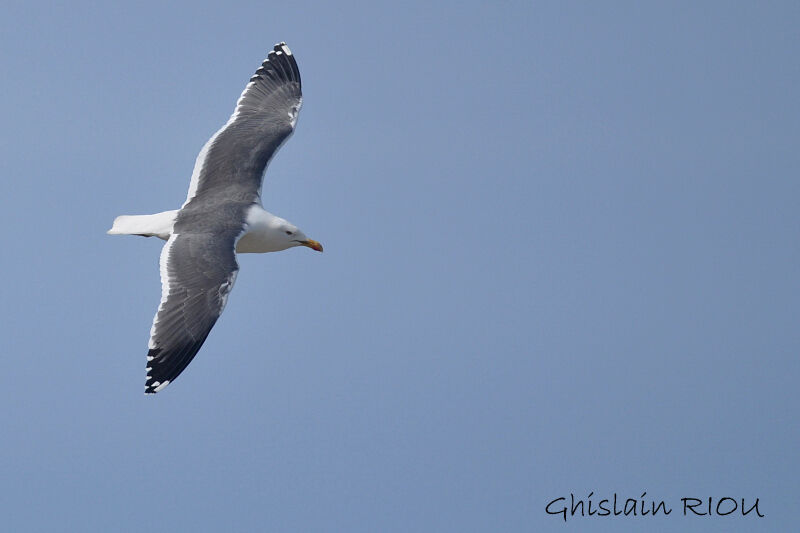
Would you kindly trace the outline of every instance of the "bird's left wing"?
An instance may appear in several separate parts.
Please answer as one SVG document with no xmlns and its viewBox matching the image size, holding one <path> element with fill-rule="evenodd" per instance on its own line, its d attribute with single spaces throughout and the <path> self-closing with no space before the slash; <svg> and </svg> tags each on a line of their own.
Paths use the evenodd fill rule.
<svg viewBox="0 0 800 533">
<path fill-rule="evenodd" d="M 224 308 L 238 271 L 234 250 L 236 240 L 241 232 L 229 230 L 221 233 L 173 234 L 164 246 L 161 254 L 160 265 L 162 288 L 161 302 L 154 318 L 149 345 L 145 394 L 156 393 L 173 381 L 188 365 L 199 350 Z"/>
<path fill-rule="evenodd" d="M 275 45 L 244 89 L 228 122 L 210 138 L 197 157 L 185 205 L 195 199 L 202 204 L 223 190 L 227 198 L 234 189 L 242 200 L 255 201 L 260 194 L 264 170 L 274 154 L 293 132 L 302 103 L 301 80 L 296 60 L 284 42 Z"/>
</svg>

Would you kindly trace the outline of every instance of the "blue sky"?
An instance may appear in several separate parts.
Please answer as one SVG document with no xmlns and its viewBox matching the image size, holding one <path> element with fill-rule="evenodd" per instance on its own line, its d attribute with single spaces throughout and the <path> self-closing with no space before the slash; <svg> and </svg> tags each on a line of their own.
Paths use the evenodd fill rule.
<svg viewBox="0 0 800 533">
<path fill-rule="evenodd" d="M 800 426 L 797 419 L 800 192 L 799 9 L 796 3 L 394 3 L 139 3 L 116 5 L 10 2 L 0 22 L 2 82 L 0 161 L 4 253 L 0 257 L 4 353 L 0 505 L 10 531 L 392 531 L 779 531 L 797 523 Z M 175 383 L 153 398 L 142 395 L 147 337 L 159 298 L 158 257 L 162 241 L 105 235 L 115 215 L 158 212 L 181 206 L 197 152 L 228 117 L 245 83 L 275 42 L 289 43 L 303 75 L 304 105 L 295 135 L 273 160 L 265 180 L 264 205 L 326 245 L 324 255 L 304 249 L 240 257 L 241 272 L 224 314 L 196 359 Z M 550 517 L 544 507 L 557 497 L 638 498 L 644 492 L 674 509 L 668 517 Z M 682 517 L 681 497 L 759 499 L 763 517 Z"/>
</svg>

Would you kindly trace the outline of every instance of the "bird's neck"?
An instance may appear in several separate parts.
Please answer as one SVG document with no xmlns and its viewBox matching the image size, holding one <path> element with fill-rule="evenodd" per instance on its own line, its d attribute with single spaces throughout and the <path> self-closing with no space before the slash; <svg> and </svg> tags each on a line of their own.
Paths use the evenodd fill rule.
<svg viewBox="0 0 800 533">
<path fill-rule="evenodd" d="M 289 247 L 279 228 L 286 221 L 270 213 L 257 204 L 253 204 L 247 211 L 246 218 L 247 229 L 237 242 L 236 253 L 264 253 L 284 250 Z"/>
</svg>

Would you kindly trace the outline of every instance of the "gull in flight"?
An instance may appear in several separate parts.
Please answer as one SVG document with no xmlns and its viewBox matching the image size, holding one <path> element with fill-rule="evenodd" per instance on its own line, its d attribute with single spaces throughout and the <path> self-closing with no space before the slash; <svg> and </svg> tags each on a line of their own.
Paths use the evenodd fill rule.
<svg viewBox="0 0 800 533">
<path fill-rule="evenodd" d="M 145 394 L 157 393 L 178 377 L 196 355 L 224 308 L 238 271 L 235 253 L 267 253 L 302 245 L 320 252 L 324 248 L 291 223 L 264 210 L 261 204 L 261 190 L 264 171 L 275 153 L 294 131 L 302 100 L 300 75 L 295 58 L 285 43 L 278 43 L 247 84 L 226 124 L 210 138 L 198 155 L 191 178 L 187 198 L 181 209 L 154 214 L 117 217 L 108 233 L 157 237 L 167 241 L 160 254 L 161 300 L 151 328 L 146 367 Z"/>
</svg>

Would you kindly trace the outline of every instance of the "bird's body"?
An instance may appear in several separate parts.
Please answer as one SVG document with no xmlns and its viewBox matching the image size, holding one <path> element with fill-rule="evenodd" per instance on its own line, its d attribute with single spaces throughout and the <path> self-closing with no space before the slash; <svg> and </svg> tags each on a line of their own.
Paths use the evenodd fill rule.
<svg viewBox="0 0 800 533">
<path fill-rule="evenodd" d="M 108 233 L 153 236 L 166 240 L 160 259 L 162 290 L 161 302 L 153 322 L 149 345 L 145 393 L 159 392 L 181 373 L 199 350 L 224 307 L 238 271 L 235 253 L 261 253 L 278 251 L 301 245 L 322 252 L 322 247 L 289 222 L 266 211 L 261 205 L 261 186 L 264 172 L 272 156 L 293 132 L 302 101 L 300 75 L 294 58 L 285 43 L 279 43 L 270 53 L 244 90 L 230 119 L 204 146 L 197 158 L 186 200 L 181 209 L 154 214 L 117 217 Z"/>
<path fill-rule="evenodd" d="M 286 238 L 286 231 L 300 231 L 287 221 L 265 210 L 258 204 L 252 204 L 245 212 L 245 218 L 246 230 L 236 242 L 235 253 L 265 253 L 285 250 L 293 246 Z M 109 234 L 129 234 L 143 236 L 154 236 L 166 241 L 172 235 L 176 217 L 180 210 L 173 210 L 151 215 L 123 215 L 116 218 Z"/>
</svg>

